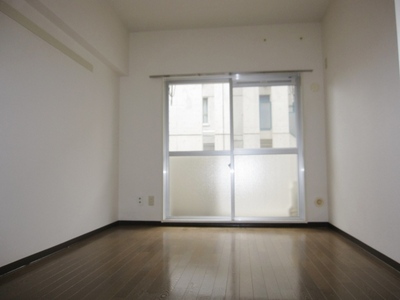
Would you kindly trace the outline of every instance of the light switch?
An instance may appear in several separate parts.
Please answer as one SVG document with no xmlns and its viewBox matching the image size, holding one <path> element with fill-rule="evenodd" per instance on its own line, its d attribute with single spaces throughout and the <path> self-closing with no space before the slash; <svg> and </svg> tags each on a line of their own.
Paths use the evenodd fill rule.
<svg viewBox="0 0 400 300">
<path fill-rule="evenodd" d="M 149 196 L 148 199 L 148 205 L 150 206 L 154 206 L 154 196 Z"/>
</svg>

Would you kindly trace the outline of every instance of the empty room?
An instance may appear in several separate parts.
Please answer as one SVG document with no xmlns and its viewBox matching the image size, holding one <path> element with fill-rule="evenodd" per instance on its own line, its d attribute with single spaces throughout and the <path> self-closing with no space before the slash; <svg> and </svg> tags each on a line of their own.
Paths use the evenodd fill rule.
<svg viewBox="0 0 400 300">
<path fill-rule="evenodd" d="M 396 127 L 400 129 L 400 66 L 399 62 L 400 0 L 0 0 L 0 299 L 400 299 L 400 144 Z"/>
</svg>

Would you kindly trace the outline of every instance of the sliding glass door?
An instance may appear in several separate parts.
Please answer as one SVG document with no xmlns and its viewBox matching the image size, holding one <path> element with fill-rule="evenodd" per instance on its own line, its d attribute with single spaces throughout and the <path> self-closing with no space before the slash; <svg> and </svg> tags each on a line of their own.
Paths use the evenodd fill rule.
<svg viewBox="0 0 400 300">
<path fill-rule="evenodd" d="M 168 174 L 167 217 L 172 218 L 194 219 L 198 218 L 231 220 L 231 178 L 229 166 L 231 161 L 230 132 L 230 95 L 229 82 L 181 82 L 181 83 L 168 83 Z"/>
<path fill-rule="evenodd" d="M 165 203 L 164 220 L 207 221 L 213 220 L 224 221 L 304 221 L 303 186 L 302 163 L 299 98 L 299 85 L 298 74 L 249 74 L 193 81 L 189 79 L 167 82 L 167 92 L 165 146 Z"/>
<path fill-rule="evenodd" d="M 271 74 L 262 76 L 256 75 L 239 75 L 233 80 L 234 142 L 235 176 L 235 219 L 271 217 L 276 218 L 299 217 L 299 181 L 298 168 L 299 156 L 298 147 L 297 100 L 297 90 L 296 77 L 292 75 L 280 75 Z"/>
</svg>

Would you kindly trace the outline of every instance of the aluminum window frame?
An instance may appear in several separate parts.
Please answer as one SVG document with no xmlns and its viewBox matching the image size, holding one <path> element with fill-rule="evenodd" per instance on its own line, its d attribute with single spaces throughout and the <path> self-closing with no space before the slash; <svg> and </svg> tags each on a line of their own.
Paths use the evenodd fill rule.
<svg viewBox="0 0 400 300">
<path fill-rule="evenodd" d="M 236 87 L 252 86 L 247 84 L 239 84 L 240 78 L 244 78 L 240 74 L 215 76 L 202 76 L 175 78 L 174 77 L 164 78 L 164 93 L 163 108 L 164 128 L 163 141 L 164 139 L 163 160 L 163 217 L 162 222 L 184 222 L 205 223 L 209 222 L 232 223 L 306 223 L 305 192 L 305 179 L 303 127 L 301 92 L 301 72 L 264 73 L 248 73 L 243 76 L 256 79 L 272 78 L 270 81 L 258 81 L 256 86 L 278 86 L 295 85 L 296 127 L 296 141 L 297 147 L 293 148 L 272 148 L 250 149 L 234 149 L 233 90 Z M 212 84 L 214 83 L 229 84 L 230 97 L 229 101 L 230 105 L 229 109 L 230 115 L 230 150 L 189 151 L 169 151 L 169 86 L 173 85 L 196 84 Z M 284 155 L 287 154 L 297 155 L 298 169 L 298 204 L 299 216 L 275 217 L 254 217 L 250 218 L 236 217 L 235 212 L 235 177 L 234 173 L 235 165 L 235 156 L 242 155 Z M 181 156 L 230 156 L 231 180 L 231 214 L 230 218 L 204 216 L 200 217 L 194 216 L 173 216 L 169 215 L 170 209 L 170 204 L 169 193 L 170 189 L 169 172 L 169 157 L 178 157 Z M 290 81 L 286 80 L 279 80 L 279 76 L 285 78 L 290 77 Z"/>
</svg>

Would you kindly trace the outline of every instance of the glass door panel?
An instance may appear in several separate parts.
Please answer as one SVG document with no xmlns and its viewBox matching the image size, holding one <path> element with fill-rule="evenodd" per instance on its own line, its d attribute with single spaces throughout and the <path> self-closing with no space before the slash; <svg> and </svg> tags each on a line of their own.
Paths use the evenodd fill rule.
<svg viewBox="0 0 400 300">
<path fill-rule="evenodd" d="M 235 157 L 235 206 L 236 216 L 238 219 L 243 218 L 255 217 L 259 218 L 268 217 L 280 217 L 299 216 L 298 203 L 298 183 L 297 160 L 297 155 L 239 155 Z"/>
<path fill-rule="evenodd" d="M 275 148 L 297 148 L 297 135 L 295 107 L 295 86 L 261 86 L 239 87 L 235 87 L 233 91 L 234 115 L 234 147 L 237 149 L 252 149 Z"/>
<path fill-rule="evenodd" d="M 235 220 L 248 219 L 260 220 L 271 218 L 295 218 L 300 216 L 299 208 L 298 141 L 297 114 L 296 110 L 297 96 L 296 77 L 289 74 L 268 74 L 262 75 L 236 76 L 233 82 L 233 106 L 234 150 L 233 148 L 235 171 L 235 199 L 234 203 L 235 211 Z"/>
<path fill-rule="evenodd" d="M 166 206 L 166 218 L 189 219 L 210 218 L 231 219 L 231 172 L 229 167 L 231 162 L 230 131 L 230 91 L 228 82 L 204 83 L 183 82 L 168 85 L 168 168 L 169 175 L 168 196 L 168 202 Z"/>
<path fill-rule="evenodd" d="M 230 219 L 231 211 L 231 194 L 230 171 L 229 167 L 230 161 L 230 156 L 181 156 L 179 157 L 170 157 L 170 197 L 171 201 L 170 206 L 170 213 L 171 217 L 225 217 Z"/>
<path fill-rule="evenodd" d="M 206 151 L 230 150 L 230 125 L 229 102 L 230 96 L 228 83 L 209 83 L 207 84 L 171 84 L 169 87 L 169 102 L 168 106 L 169 118 L 169 124 L 168 128 L 169 134 L 169 152 Z"/>
</svg>

